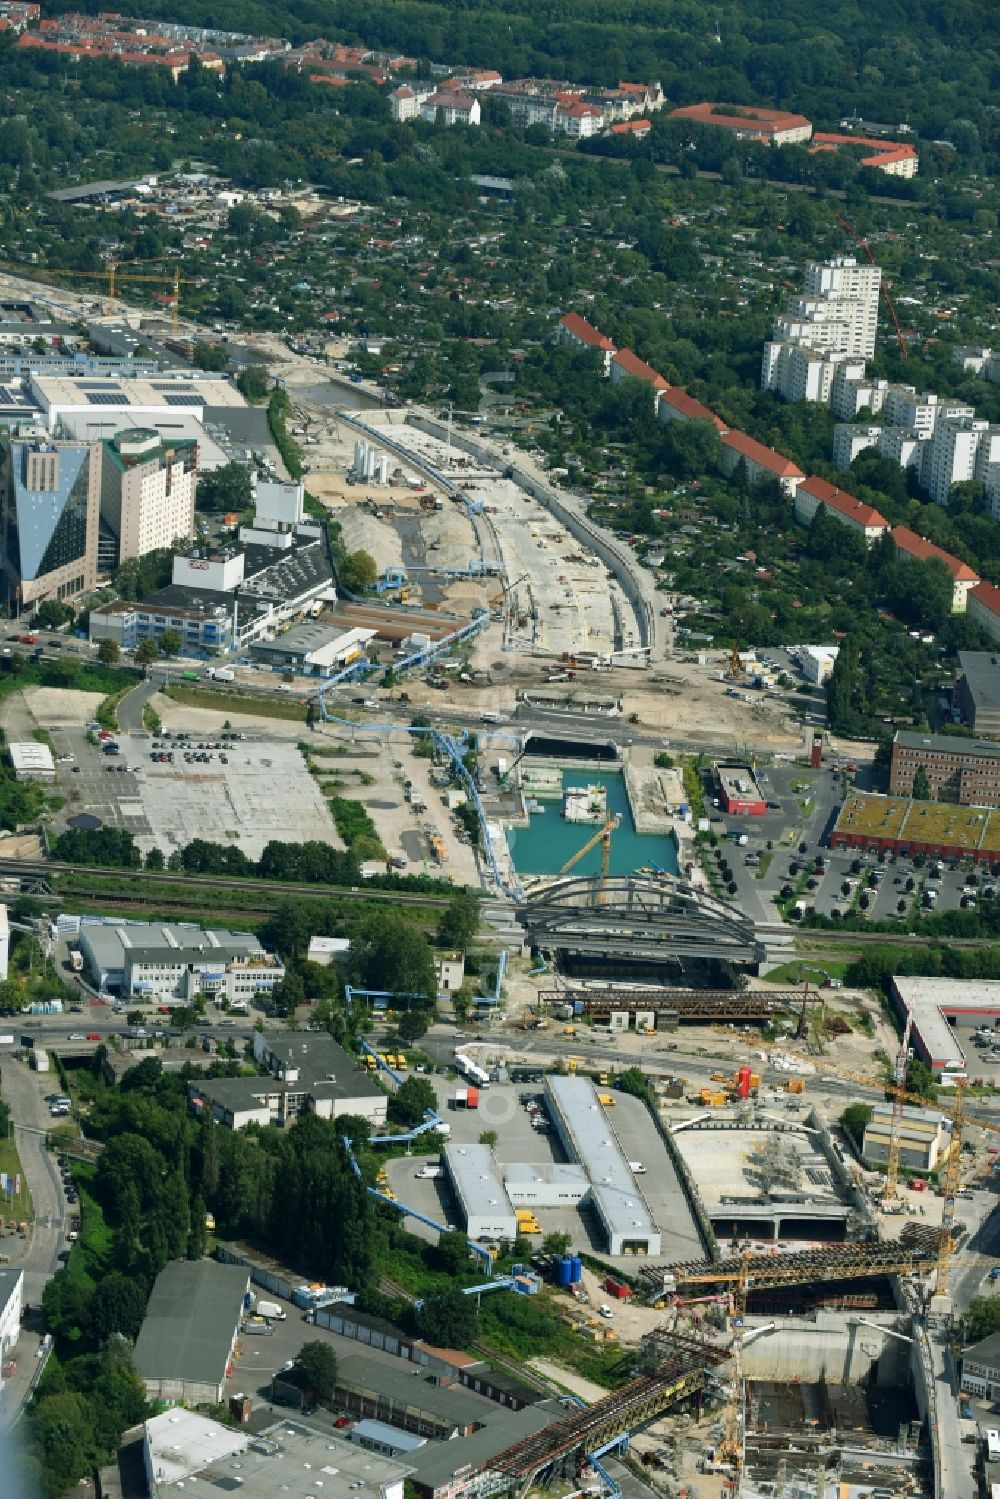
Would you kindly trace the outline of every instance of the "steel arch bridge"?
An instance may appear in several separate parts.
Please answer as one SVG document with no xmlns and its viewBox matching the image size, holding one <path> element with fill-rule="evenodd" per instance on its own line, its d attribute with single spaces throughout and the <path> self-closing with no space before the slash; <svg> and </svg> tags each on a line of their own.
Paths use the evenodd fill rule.
<svg viewBox="0 0 1000 1499">
<path fill-rule="evenodd" d="M 533 945 L 542 950 L 562 951 L 596 959 L 682 966 L 685 960 L 728 964 L 738 968 L 755 967 L 764 959 L 765 949 L 756 939 L 753 922 L 733 906 L 675 876 L 664 873 L 635 873 L 608 877 L 568 877 L 531 889 L 520 907 L 519 916 Z"/>
</svg>

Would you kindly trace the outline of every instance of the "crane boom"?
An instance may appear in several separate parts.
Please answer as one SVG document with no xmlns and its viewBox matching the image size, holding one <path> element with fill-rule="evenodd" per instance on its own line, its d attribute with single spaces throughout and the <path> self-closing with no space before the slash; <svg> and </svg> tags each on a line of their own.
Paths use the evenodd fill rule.
<svg viewBox="0 0 1000 1499">
<path fill-rule="evenodd" d="M 906 358 L 909 351 L 892 297 L 884 281 L 880 285 L 880 290 L 893 323 L 902 358 Z M 862 250 L 871 265 L 876 265 L 875 260 L 867 240 L 849 221 L 838 215 L 837 221 L 851 236 Z"/>
<path fill-rule="evenodd" d="M 607 879 L 609 871 L 611 834 L 621 823 L 621 814 L 613 814 L 608 816 L 603 826 L 578 850 L 560 867 L 559 874 L 566 874 L 589 852 L 600 842 L 602 846 L 601 851 L 601 877 L 602 883 Z"/>
</svg>

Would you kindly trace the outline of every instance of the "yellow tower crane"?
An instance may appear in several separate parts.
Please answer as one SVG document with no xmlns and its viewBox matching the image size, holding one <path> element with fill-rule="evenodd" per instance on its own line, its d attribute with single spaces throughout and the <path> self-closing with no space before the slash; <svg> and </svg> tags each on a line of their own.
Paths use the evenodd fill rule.
<svg viewBox="0 0 1000 1499">
<path fill-rule="evenodd" d="M 607 818 L 603 826 L 578 850 L 560 867 L 559 874 L 566 874 L 589 852 L 600 842 L 601 846 L 601 883 L 606 882 L 609 872 L 611 841 L 612 832 L 621 824 L 621 814 L 610 814 Z"/>
</svg>

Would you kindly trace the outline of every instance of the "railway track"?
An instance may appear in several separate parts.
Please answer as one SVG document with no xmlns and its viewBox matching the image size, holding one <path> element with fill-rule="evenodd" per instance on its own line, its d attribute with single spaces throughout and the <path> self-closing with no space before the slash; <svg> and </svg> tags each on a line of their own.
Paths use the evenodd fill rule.
<svg viewBox="0 0 1000 1499">
<path fill-rule="evenodd" d="M 265 893 L 278 897 L 322 897 L 369 902 L 380 897 L 400 905 L 444 907 L 448 905 L 450 896 L 381 889 L 377 887 L 343 887 L 325 884 L 244 879 L 221 875 L 202 875 L 134 869 L 122 870 L 100 866 L 86 866 L 51 860 L 5 860 L 0 857 L 0 878 L 34 879 L 44 882 L 51 877 L 66 875 L 78 880 L 119 880 L 122 887 L 114 892 L 114 898 L 126 900 L 137 898 L 136 886 L 181 889 L 192 894 L 199 889 L 239 892 L 258 898 Z"/>
</svg>

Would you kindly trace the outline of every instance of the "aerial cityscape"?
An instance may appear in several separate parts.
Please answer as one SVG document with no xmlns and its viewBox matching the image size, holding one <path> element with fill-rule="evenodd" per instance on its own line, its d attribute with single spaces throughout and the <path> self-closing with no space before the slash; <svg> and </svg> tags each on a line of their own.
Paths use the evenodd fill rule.
<svg viewBox="0 0 1000 1499">
<path fill-rule="evenodd" d="M 482 4 L 155 0 L 133 15 L 0 0 L 0 1499 L 185 1499 L 213 1488 L 255 1499 L 834 1499 L 996 1499 L 1000 1492 L 1000 287 L 996 30 L 977 6 L 716 5 Z"/>
</svg>

